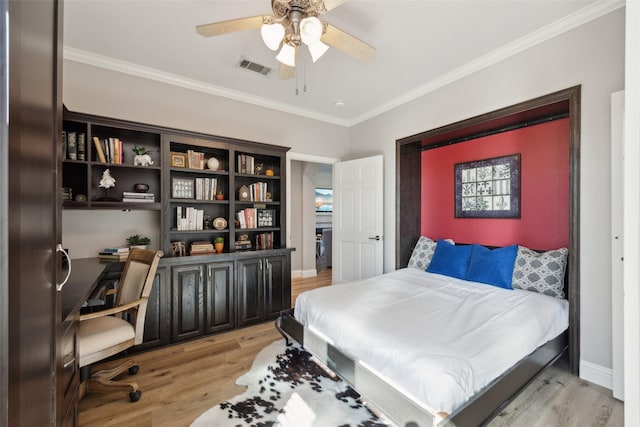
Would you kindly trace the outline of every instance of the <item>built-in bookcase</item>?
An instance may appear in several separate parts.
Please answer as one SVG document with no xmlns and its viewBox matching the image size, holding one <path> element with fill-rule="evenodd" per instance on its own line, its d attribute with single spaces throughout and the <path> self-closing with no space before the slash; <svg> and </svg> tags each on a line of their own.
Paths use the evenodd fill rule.
<svg viewBox="0 0 640 427">
<path fill-rule="evenodd" d="M 63 195 L 70 194 L 62 203 L 64 209 L 90 209 L 161 210 L 161 246 L 166 258 L 172 256 L 172 242 L 182 242 L 187 254 L 193 242 L 215 242 L 217 237 L 224 241 L 224 253 L 277 249 L 285 247 L 285 154 L 289 148 L 183 131 L 64 111 L 64 130 L 67 141 L 71 133 L 75 139 L 76 158 L 63 160 Z M 123 202 L 123 192 L 136 192 L 136 184 L 146 184 L 154 199 L 135 202 Z M 144 147 L 152 163 L 143 166 L 134 164 L 134 147 Z M 107 168 L 117 185 L 107 191 L 99 185 Z M 84 159 L 78 159 L 77 143 L 81 134 L 84 142 Z M 239 194 L 250 190 L 250 196 Z"/>
<path fill-rule="evenodd" d="M 63 209 L 132 209 L 161 210 L 162 195 L 161 180 L 162 169 L 161 142 L 161 134 L 128 122 L 118 122 L 108 119 L 65 112 L 64 124 L 63 151 L 68 152 L 63 157 Z M 153 194 L 153 201 L 137 202 L 123 202 L 123 192 L 135 192 L 135 184 L 147 184 L 147 194 Z M 146 148 L 153 164 L 143 166 L 134 164 L 134 146 Z M 99 186 L 107 168 L 116 185 L 107 189 Z M 84 141 L 84 159 L 78 159 L 78 151 L 81 134 Z M 75 156 L 71 152 L 69 144 L 72 136 L 75 140 Z"/>
</svg>

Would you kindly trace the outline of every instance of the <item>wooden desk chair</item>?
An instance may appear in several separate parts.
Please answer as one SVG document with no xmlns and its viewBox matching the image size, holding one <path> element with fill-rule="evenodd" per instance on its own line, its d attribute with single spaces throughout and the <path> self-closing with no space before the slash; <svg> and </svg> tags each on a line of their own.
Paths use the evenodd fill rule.
<svg viewBox="0 0 640 427">
<path fill-rule="evenodd" d="M 80 316 L 80 324 L 78 336 L 81 374 L 80 398 L 87 392 L 101 392 L 128 391 L 130 400 L 134 403 L 140 399 L 141 393 L 136 382 L 119 382 L 112 379 L 127 370 L 132 375 L 137 373 L 139 368 L 132 359 L 112 369 L 97 372 L 92 375 L 90 365 L 116 354 L 135 345 L 142 343 L 147 304 L 160 257 L 164 255 L 162 251 L 131 249 L 119 282 L 114 307 L 109 309 Z"/>
</svg>

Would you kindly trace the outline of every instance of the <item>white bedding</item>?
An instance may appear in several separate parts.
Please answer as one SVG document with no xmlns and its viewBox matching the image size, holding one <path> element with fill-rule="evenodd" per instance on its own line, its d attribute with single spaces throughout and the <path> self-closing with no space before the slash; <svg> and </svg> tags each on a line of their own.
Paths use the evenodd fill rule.
<svg viewBox="0 0 640 427">
<path fill-rule="evenodd" d="M 539 346 L 563 332 L 568 326 L 568 301 L 524 290 L 507 290 L 488 285 L 461 280 L 412 268 L 406 268 L 374 278 L 307 291 L 298 296 L 295 307 L 295 318 L 354 359 L 361 361 L 394 383 L 401 390 L 424 404 L 434 412 L 452 412 L 469 398 Z"/>
</svg>

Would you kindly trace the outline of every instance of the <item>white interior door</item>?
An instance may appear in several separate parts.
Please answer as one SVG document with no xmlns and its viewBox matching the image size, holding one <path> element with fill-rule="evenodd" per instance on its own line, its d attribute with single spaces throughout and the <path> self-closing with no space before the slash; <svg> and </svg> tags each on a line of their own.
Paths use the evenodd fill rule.
<svg viewBox="0 0 640 427">
<path fill-rule="evenodd" d="M 333 231 L 333 280 L 334 284 L 380 275 L 383 271 L 383 155 L 336 163 L 334 167 L 333 180 L 334 196 Z"/>
<path fill-rule="evenodd" d="M 624 286 L 624 272 L 623 259 L 624 213 L 623 209 L 624 199 L 624 168 L 623 138 L 624 132 L 624 91 L 612 93 L 611 102 L 611 203 L 612 227 L 612 275 L 611 279 L 612 287 L 612 349 L 613 397 L 624 401 L 624 296 L 623 292 Z"/>
</svg>

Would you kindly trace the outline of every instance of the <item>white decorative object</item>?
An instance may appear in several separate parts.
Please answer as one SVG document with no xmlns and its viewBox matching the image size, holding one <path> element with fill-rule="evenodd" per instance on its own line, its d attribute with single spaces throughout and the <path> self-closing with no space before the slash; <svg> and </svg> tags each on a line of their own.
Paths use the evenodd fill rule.
<svg viewBox="0 0 640 427">
<path fill-rule="evenodd" d="M 103 172 L 102 177 L 101 181 L 100 179 L 99 187 L 107 189 L 114 187 L 116 182 L 114 178 L 111 176 L 110 171 L 111 170 L 107 169 Z"/>
<path fill-rule="evenodd" d="M 138 166 L 150 166 L 154 164 L 154 163 L 149 154 L 144 154 L 142 155 L 135 155 L 134 158 L 134 165 Z"/>
<path fill-rule="evenodd" d="M 207 164 L 208 169 L 215 171 L 216 171 L 219 169 L 220 165 L 220 163 L 218 159 L 214 157 L 212 157 L 208 159 Z"/>
</svg>

